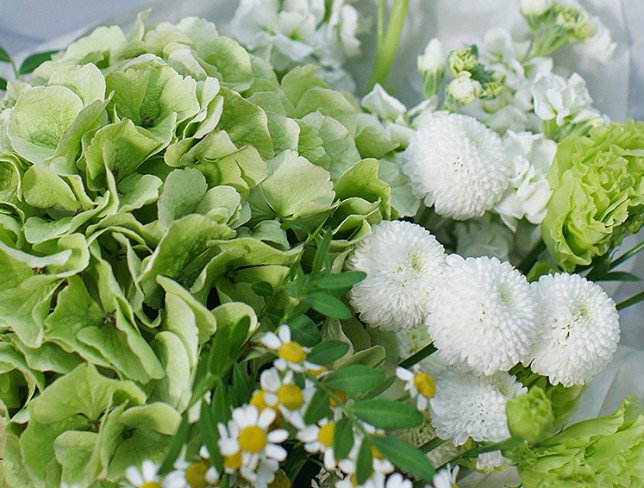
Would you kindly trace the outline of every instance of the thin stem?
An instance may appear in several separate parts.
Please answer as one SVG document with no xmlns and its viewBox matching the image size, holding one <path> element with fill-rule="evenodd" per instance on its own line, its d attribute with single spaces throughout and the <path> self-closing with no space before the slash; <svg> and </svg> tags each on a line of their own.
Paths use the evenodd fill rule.
<svg viewBox="0 0 644 488">
<path fill-rule="evenodd" d="M 426 346 L 409 357 L 403 361 L 399 363 L 399 367 L 408 368 L 418 363 L 426 358 L 432 354 L 438 349 L 431 343 Z"/>
<path fill-rule="evenodd" d="M 391 69 L 398 46 L 408 7 L 408 0 L 394 0 L 386 32 L 383 37 L 380 31 L 376 50 L 376 58 L 368 86 L 369 91 L 377 84 L 384 85 Z M 384 8 L 382 0 L 378 0 L 378 23 L 379 31 L 384 25 Z"/>
<path fill-rule="evenodd" d="M 618 266 L 629 259 L 634 256 L 641 251 L 644 250 L 644 240 L 630 250 L 623 254 L 623 255 L 616 259 L 610 264 L 609 269 L 610 270 Z"/>
<path fill-rule="evenodd" d="M 616 305 L 617 310 L 621 310 L 629 307 L 638 303 L 643 300 L 644 300 L 644 292 L 641 292 L 636 295 L 635 295 L 628 299 L 621 302 Z"/>
<path fill-rule="evenodd" d="M 437 437 L 433 439 L 424 444 L 420 447 L 419 448 L 422 452 L 427 453 L 431 451 L 445 443 L 446 441 Z"/>
<path fill-rule="evenodd" d="M 477 456 L 484 453 L 491 452 L 499 450 L 500 451 L 513 448 L 518 446 L 524 442 L 522 439 L 514 437 L 497 443 L 478 446 L 465 451 L 453 459 L 437 468 L 436 471 L 439 471 L 447 466 L 448 464 L 455 465 L 463 461 Z"/>
<path fill-rule="evenodd" d="M 532 266 L 537 262 L 539 255 L 546 249 L 546 245 L 541 239 L 533 248 L 524 258 L 517 267 L 518 270 L 525 274 L 531 270 Z"/>
</svg>

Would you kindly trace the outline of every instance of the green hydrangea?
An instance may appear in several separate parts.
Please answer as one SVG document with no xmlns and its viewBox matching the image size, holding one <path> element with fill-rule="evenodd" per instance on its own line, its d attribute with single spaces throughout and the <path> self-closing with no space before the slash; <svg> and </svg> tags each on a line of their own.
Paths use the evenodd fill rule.
<svg viewBox="0 0 644 488">
<path fill-rule="evenodd" d="M 597 488 L 611 487 L 618 488 L 630 488 L 644 485 L 644 407 L 632 399 L 626 399 L 613 415 L 588 420 L 577 423 L 532 447 L 525 446 L 514 451 L 503 453 L 512 457 L 517 464 L 521 481 L 526 488 L 566 488 L 570 487 Z"/>
<path fill-rule="evenodd" d="M 587 136 L 570 135 L 560 143 L 548 177 L 553 193 L 547 206 L 547 213 L 542 225 L 543 238 L 551 254 L 564 270 L 573 271 L 576 265 L 589 265 L 593 259 L 610 251 L 626 235 L 638 232 L 644 221 L 644 122 L 630 120 L 621 125 L 616 123 L 591 129 Z"/>
</svg>

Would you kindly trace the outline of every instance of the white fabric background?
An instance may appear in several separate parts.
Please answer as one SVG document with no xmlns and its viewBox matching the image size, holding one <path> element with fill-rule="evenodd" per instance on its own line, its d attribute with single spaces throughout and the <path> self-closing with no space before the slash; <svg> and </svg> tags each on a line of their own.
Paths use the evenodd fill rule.
<svg viewBox="0 0 644 488">
<path fill-rule="evenodd" d="M 153 8 L 150 21 L 176 21 L 187 14 L 203 16 L 222 26 L 232 17 L 237 0 L 0 0 L 0 44 L 19 60 L 32 51 L 63 47 L 94 25 L 116 23 L 126 26 L 132 21 L 137 11 L 149 7 Z M 615 120 L 623 120 L 627 117 L 644 119 L 644 0 L 585 0 L 590 12 L 601 16 L 604 23 L 609 27 L 618 46 L 613 59 L 607 64 L 603 65 L 587 57 L 581 57 L 577 49 L 569 49 L 560 54 L 571 69 L 579 72 L 587 81 L 596 106 Z M 491 27 L 505 27 L 509 29 L 521 21 L 515 0 L 410 0 L 410 12 L 389 83 L 397 96 L 410 106 L 419 101 L 419 82 L 415 69 L 416 57 L 432 37 L 439 37 L 447 49 L 460 46 L 478 37 Z M 644 402 L 644 304 L 640 304 L 621 313 L 622 339 L 613 363 L 588 387 L 575 418 L 579 419 L 610 413 L 627 394 L 636 394 Z M 374 29 L 370 29 L 363 46 L 364 55 L 350 64 L 359 86 L 365 85 L 373 58 Z M 642 290 L 640 283 L 622 285 L 616 292 L 614 288 L 609 291 L 618 302 Z M 375 16 L 373 0 L 358 0 L 357 4 L 361 11 Z M 644 259 L 641 255 L 634 270 L 644 277 Z M 502 481 L 494 478 L 478 486 L 500 486 Z M 623 246 L 626 250 L 637 242 L 639 238 L 632 238 Z M 0 76 L 9 76 L 7 67 L 0 66 Z"/>
</svg>

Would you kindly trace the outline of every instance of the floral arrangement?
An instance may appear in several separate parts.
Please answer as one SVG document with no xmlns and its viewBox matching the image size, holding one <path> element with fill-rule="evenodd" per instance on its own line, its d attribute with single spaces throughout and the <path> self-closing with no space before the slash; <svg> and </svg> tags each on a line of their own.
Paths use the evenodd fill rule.
<svg viewBox="0 0 644 488">
<path fill-rule="evenodd" d="M 642 293 L 617 305 L 597 283 L 638 278 L 614 268 L 641 251 L 642 245 L 615 256 L 624 237 L 638 232 L 644 220 L 644 123 L 612 123 L 595 108 L 582 77 L 558 75 L 551 54 L 579 42 L 604 55 L 615 49 L 602 22 L 571 0 L 521 0 L 519 6 L 527 24 L 522 38 L 497 29 L 464 48 L 444 53 L 439 39 L 431 39 L 417 62 L 425 99 L 409 110 L 385 88 L 406 14 L 407 1 L 395 0 L 388 16 L 384 1 L 377 1 L 377 54 L 369 91 L 361 97 L 344 65 L 360 52 L 359 35 L 368 19 L 343 0 L 242 1 L 225 37 L 209 21 L 189 17 L 176 24 L 147 25 L 142 13 L 127 34 L 118 27 L 100 27 L 59 53 L 32 56 L 18 69 L 0 105 L 0 411 L 3 421 L 0 472 L 4 487 L 70 487 L 202 488 L 211 487 L 455 487 L 464 472 L 516 469 L 522 486 L 634 487 L 644 485 L 644 410 L 635 398 L 626 399 L 614 414 L 568 425 L 583 387 L 610 362 L 620 337 L 618 310 L 641 301 Z"/>
</svg>

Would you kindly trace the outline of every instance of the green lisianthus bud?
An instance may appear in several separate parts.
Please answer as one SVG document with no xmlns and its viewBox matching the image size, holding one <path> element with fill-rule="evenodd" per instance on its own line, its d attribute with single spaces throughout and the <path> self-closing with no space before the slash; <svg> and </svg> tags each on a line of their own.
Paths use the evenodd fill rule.
<svg viewBox="0 0 644 488">
<path fill-rule="evenodd" d="M 506 409 L 508 424 L 511 433 L 515 436 L 520 437 L 531 443 L 537 442 L 548 434 L 553 424 L 553 415 L 552 406 L 550 401 L 543 390 L 538 387 L 534 387 L 525 394 L 514 398 L 507 402 Z"/>
<path fill-rule="evenodd" d="M 477 68 L 479 64 L 476 45 L 472 45 L 472 46 L 451 52 L 448 59 L 448 66 L 452 77 L 457 78 L 459 74 L 465 71 L 473 71 Z"/>
</svg>

